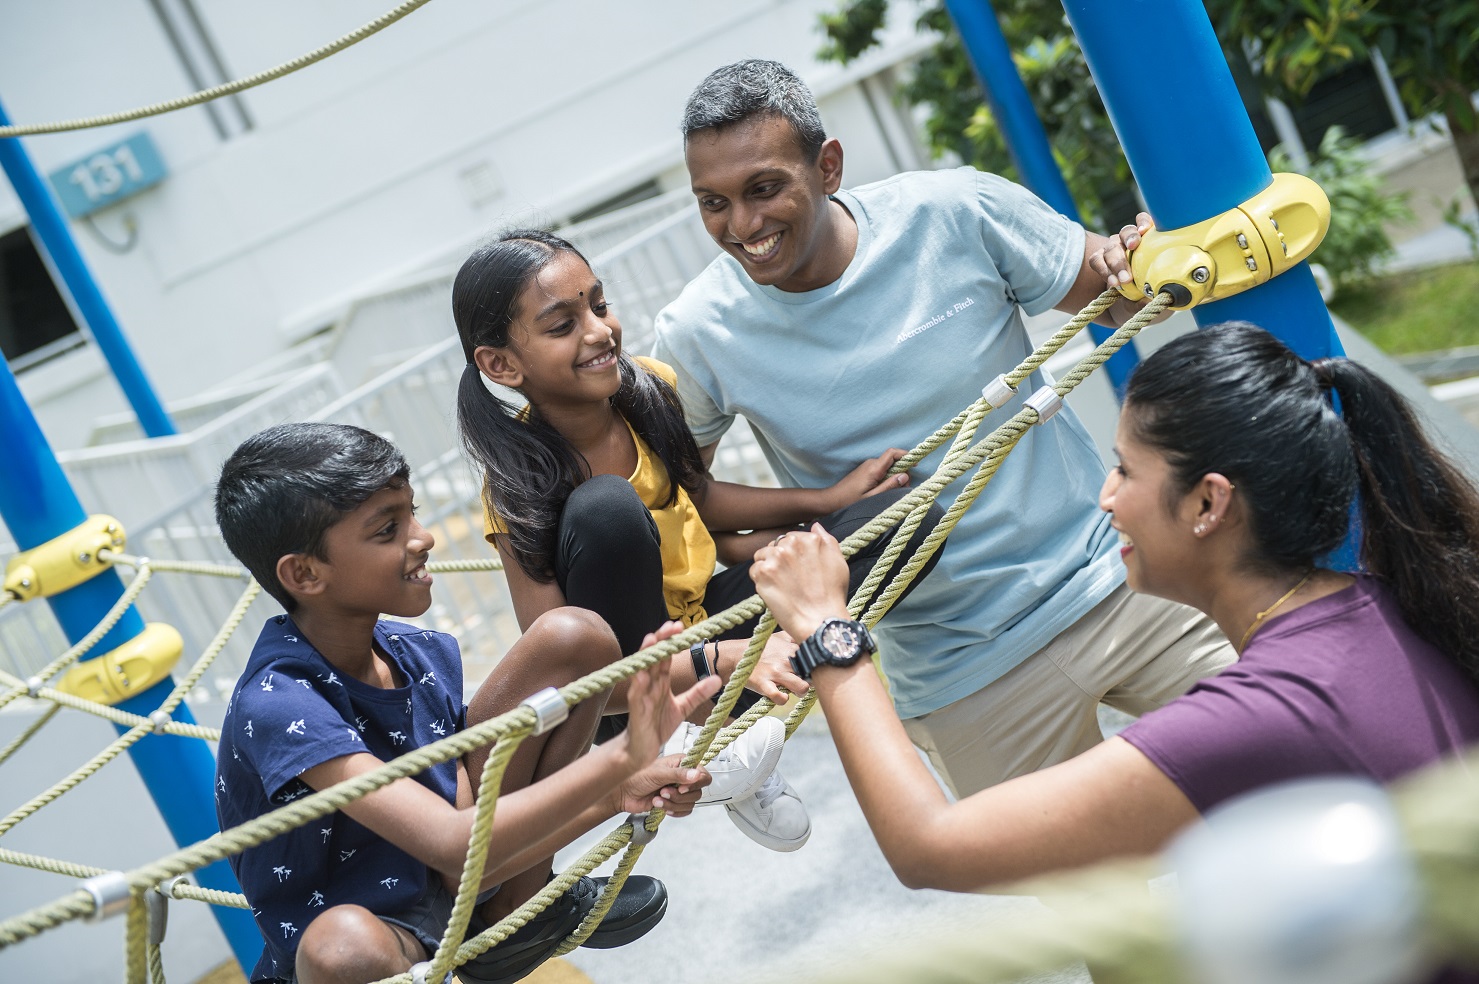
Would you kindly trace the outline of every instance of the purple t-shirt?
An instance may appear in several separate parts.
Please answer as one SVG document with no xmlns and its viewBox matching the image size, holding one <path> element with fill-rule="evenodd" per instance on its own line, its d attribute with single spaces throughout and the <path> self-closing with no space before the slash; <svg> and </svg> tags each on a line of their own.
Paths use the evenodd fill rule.
<svg viewBox="0 0 1479 984">
<path fill-rule="evenodd" d="M 1404 620 L 1394 595 L 1373 578 L 1362 576 L 1351 587 L 1269 620 L 1254 636 L 1239 661 L 1166 706 L 1148 714 L 1120 733 L 1169 777 L 1201 813 L 1236 795 L 1279 781 L 1326 774 L 1357 775 L 1385 783 L 1479 741 L 1479 689 L 1441 652 L 1417 636 Z M 1479 972 L 1449 966 L 1432 978 L 1432 984 L 1477 984 Z"/>
<path fill-rule="evenodd" d="M 1236 663 L 1128 727 L 1121 735 L 1160 768 L 1202 813 L 1233 796 L 1279 781 L 1328 774 L 1360 775 L 1385 783 L 1479 741 L 1479 689 L 1445 656 L 1414 633 L 1403 618 L 1394 595 L 1374 578 L 1360 576 L 1352 586 L 1265 622 Z"/>
</svg>

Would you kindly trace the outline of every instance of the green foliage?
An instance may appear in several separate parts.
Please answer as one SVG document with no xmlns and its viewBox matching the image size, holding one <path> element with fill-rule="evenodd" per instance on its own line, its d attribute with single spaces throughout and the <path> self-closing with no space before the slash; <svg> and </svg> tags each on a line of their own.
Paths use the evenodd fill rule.
<svg viewBox="0 0 1479 984">
<path fill-rule="evenodd" d="M 1060 5 L 1050 0 L 997 0 L 995 6 L 1016 63 L 1085 222 L 1093 228 L 1130 221 L 1134 216 L 1125 213 L 1131 175 Z M 908 103 L 930 109 L 923 128 L 931 151 L 938 158 L 952 153 L 964 162 L 1020 181 L 1001 131 L 986 104 L 976 76 L 944 5 L 937 3 L 922 10 L 917 26 L 940 35 L 940 43 L 920 59 L 900 94 Z M 822 28 L 828 39 L 818 56 L 846 63 L 876 44 L 887 4 L 878 0 L 845 0 L 837 12 L 822 16 Z M 1118 200 L 1114 215 L 1105 215 L 1106 203 Z"/>
<path fill-rule="evenodd" d="M 1427 352 L 1479 345 L 1479 325 L 1472 313 L 1479 308 L 1479 263 L 1471 261 L 1354 283 L 1342 289 L 1331 303 L 1331 310 L 1388 354 Z"/>
<path fill-rule="evenodd" d="M 1303 96 L 1317 80 L 1378 48 L 1398 83 L 1404 104 L 1414 118 L 1442 112 L 1455 134 L 1476 134 L 1479 125 L 1470 94 L 1479 87 L 1479 0 L 1203 0 L 1225 48 L 1235 49 L 1246 42 L 1259 50 L 1260 83 L 1269 94 L 1286 98 Z M 1479 200 L 1479 155 L 1462 155 L 1467 182 L 1475 198 Z"/>
<path fill-rule="evenodd" d="M 876 43 L 876 35 L 883 26 L 889 0 L 855 0 L 845 8 L 835 13 L 820 15 L 819 20 L 828 40 L 818 53 L 820 60 L 846 63 Z"/>
<path fill-rule="evenodd" d="M 1321 186 L 1331 202 L 1331 222 L 1329 231 L 1313 256 L 1313 261 L 1324 265 L 1336 282 L 1343 286 L 1369 278 L 1375 266 L 1393 255 L 1395 251 L 1384 227 L 1387 223 L 1411 221 L 1414 215 L 1406 202 L 1406 195 L 1387 192 L 1381 177 L 1372 173 L 1359 152 L 1357 143 L 1344 135 L 1340 127 L 1331 127 L 1325 134 L 1306 174 Z M 1270 153 L 1270 166 L 1275 172 L 1297 170 L 1281 145 Z"/>
<path fill-rule="evenodd" d="M 1456 196 L 1443 206 L 1442 216 L 1445 223 L 1460 232 L 1467 240 L 1471 256 L 1479 261 L 1479 222 L 1472 222 L 1465 219 L 1463 215 L 1463 196 Z"/>
</svg>

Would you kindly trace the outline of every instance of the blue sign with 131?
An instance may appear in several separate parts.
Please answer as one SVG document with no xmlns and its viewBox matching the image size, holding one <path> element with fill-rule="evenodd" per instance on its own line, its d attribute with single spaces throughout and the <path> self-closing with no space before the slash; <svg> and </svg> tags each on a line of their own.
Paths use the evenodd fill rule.
<svg viewBox="0 0 1479 984">
<path fill-rule="evenodd" d="M 69 216 L 79 218 L 125 199 L 160 182 L 166 175 L 167 171 L 154 143 L 147 133 L 141 132 L 53 171 L 47 177 Z"/>
</svg>

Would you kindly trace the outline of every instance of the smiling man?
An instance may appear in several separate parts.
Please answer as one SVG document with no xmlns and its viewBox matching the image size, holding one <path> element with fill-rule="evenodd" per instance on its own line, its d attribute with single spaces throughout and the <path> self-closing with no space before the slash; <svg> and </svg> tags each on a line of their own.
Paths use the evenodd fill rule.
<svg viewBox="0 0 1479 984">
<path fill-rule="evenodd" d="M 1127 227 L 1114 239 L 1086 232 L 1017 185 L 971 168 L 903 174 L 844 192 L 842 146 L 826 136 L 811 92 L 778 62 L 747 60 L 714 71 L 689 97 L 682 124 L 691 185 L 707 230 L 724 252 L 657 319 L 656 356 L 676 369 L 679 395 L 706 462 L 737 414 L 746 417 L 776 475 L 786 486 L 825 487 L 885 447 L 912 447 L 978 396 L 983 385 L 1032 351 L 1021 317 L 1055 308 L 1076 313 L 1110 284 L 1129 281 L 1126 257 L 1145 225 Z M 1095 506 L 1105 470 L 1087 433 L 1069 409 L 1027 435 L 951 535 L 935 573 L 879 625 L 878 640 L 895 707 L 911 736 L 958 796 L 1068 758 L 1101 740 L 1095 707 L 1102 700 L 1135 714 L 1160 706 L 1233 660 L 1232 650 L 1213 624 L 1193 609 L 1129 592 L 1109 521 Z M 1122 300 L 1100 320 L 1118 326 L 1135 308 Z M 919 465 L 921 477 L 937 467 L 942 450 Z M 965 486 L 963 478 L 944 492 L 946 502 Z M 1020 407 L 1020 397 L 997 415 L 998 422 Z"/>
</svg>

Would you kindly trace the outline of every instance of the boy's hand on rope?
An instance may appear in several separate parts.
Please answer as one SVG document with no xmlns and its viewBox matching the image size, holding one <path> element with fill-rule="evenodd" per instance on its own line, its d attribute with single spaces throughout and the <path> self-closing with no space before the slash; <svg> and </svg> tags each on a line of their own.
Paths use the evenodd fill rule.
<svg viewBox="0 0 1479 984">
<path fill-rule="evenodd" d="M 689 815 L 698 802 L 704 788 L 711 780 L 710 774 L 703 767 L 681 768 L 682 754 L 674 754 L 659 759 L 621 784 L 616 793 L 613 813 L 644 813 L 653 808 L 663 809 L 668 815 L 678 817 Z"/>
<path fill-rule="evenodd" d="M 907 486 L 909 481 L 908 473 L 889 474 L 890 469 L 906 454 L 905 450 L 890 448 L 878 457 L 865 461 L 854 469 L 845 477 L 831 487 L 832 499 L 832 511 L 843 508 L 863 498 L 885 491 Z"/>
<path fill-rule="evenodd" d="M 679 695 L 671 694 L 669 660 L 663 660 L 628 679 L 627 698 L 628 725 L 624 735 L 630 760 L 641 769 L 617 789 L 621 811 L 642 812 L 655 807 L 672 810 L 675 804 L 681 810 L 686 797 L 692 794 L 688 809 L 697 798 L 696 790 L 708 782 L 708 773 L 701 769 L 679 769 L 677 764 L 681 757 L 670 757 L 661 764 L 652 764 L 666 741 L 682 723 L 719 690 L 720 682 L 717 677 L 707 677 Z M 643 638 L 642 648 L 647 648 L 684 631 L 680 623 L 669 621 Z"/>
<path fill-rule="evenodd" d="M 758 552 L 750 572 L 759 594 L 769 607 L 777 622 L 791 637 L 804 639 L 810 636 L 825 619 L 832 617 L 847 618 L 846 590 L 848 582 L 848 569 L 837 542 L 820 524 L 813 524 L 811 532 L 786 534 Z"/>
</svg>

